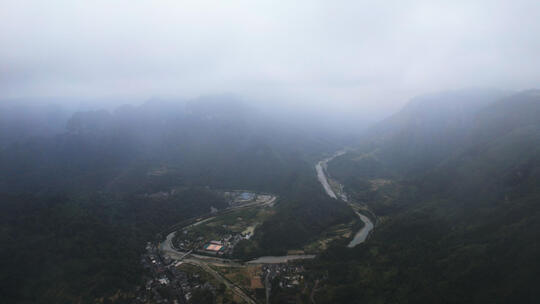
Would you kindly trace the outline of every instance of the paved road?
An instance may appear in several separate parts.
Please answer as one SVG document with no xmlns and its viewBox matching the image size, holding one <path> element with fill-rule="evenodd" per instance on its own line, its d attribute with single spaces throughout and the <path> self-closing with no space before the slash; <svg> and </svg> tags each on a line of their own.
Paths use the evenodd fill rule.
<svg viewBox="0 0 540 304">
<path fill-rule="evenodd" d="M 233 260 L 194 254 L 190 254 L 186 258 L 186 252 L 177 251 L 172 244 L 172 240 L 176 232 L 173 232 L 167 235 L 166 240 L 159 245 L 159 248 L 164 255 L 177 260 L 183 259 L 185 262 L 196 265 L 209 273 L 219 281 L 223 283 L 246 302 L 252 304 L 258 303 L 245 293 L 242 289 L 235 285 L 209 266 L 209 264 L 217 266 L 236 267 L 242 267 L 246 265 Z M 328 195 L 334 199 L 338 199 L 336 194 L 330 185 L 326 173 L 327 163 L 336 157 L 345 153 L 345 151 L 340 151 L 332 156 L 317 163 L 316 168 L 318 179 Z M 305 259 L 314 258 L 316 255 L 290 255 L 286 256 L 270 256 L 260 257 L 251 261 L 246 264 L 257 264 L 282 263 L 296 259 Z M 353 240 L 349 243 L 348 247 L 353 247 L 365 241 L 365 240 L 374 226 L 370 219 L 355 210 L 356 213 L 365 224 L 363 228 L 354 236 Z M 233 209 L 247 208 L 259 205 L 263 206 L 272 205 L 277 198 L 273 196 L 270 200 L 262 203 L 258 202 L 231 208 L 225 211 L 229 211 Z M 189 227 L 199 225 L 216 217 L 211 216 L 177 229 L 178 231 Z M 348 200 L 344 193 L 340 193 L 340 199 L 353 206 Z M 269 290 L 267 290 L 267 299 L 269 296 Z"/>
<path fill-rule="evenodd" d="M 307 259 L 312 259 L 316 257 L 315 255 L 287 255 L 285 256 L 266 256 L 260 257 L 249 261 L 245 263 L 248 264 L 276 264 L 285 263 L 292 260 Z"/>
<path fill-rule="evenodd" d="M 224 284 L 247 303 L 252 304 L 256 304 L 257 302 L 243 291 L 243 290 L 225 278 L 220 274 L 209 266 L 210 265 L 225 267 L 242 267 L 246 266 L 233 260 L 214 257 L 205 256 L 176 250 L 172 244 L 172 240 L 177 232 L 168 233 L 166 240 L 159 244 L 159 248 L 163 255 L 175 260 L 183 260 L 183 261 L 200 267 L 211 275 L 217 280 Z M 278 197 L 272 196 L 269 200 L 265 201 L 246 204 L 241 206 L 233 207 L 224 211 L 229 211 L 235 209 L 239 209 L 253 207 L 259 205 L 262 207 L 272 205 Z M 199 225 L 213 219 L 218 215 L 214 216 L 210 216 L 191 223 L 183 227 L 177 228 L 180 230 Z"/>
<path fill-rule="evenodd" d="M 184 262 L 195 265 L 200 267 L 208 273 L 210 274 L 217 280 L 224 284 L 228 288 L 230 289 L 247 303 L 252 304 L 257 304 L 257 302 L 249 296 L 241 289 L 237 286 L 232 283 L 216 271 L 209 266 L 205 261 L 201 261 L 195 258 L 188 258 L 183 260 Z"/>
<path fill-rule="evenodd" d="M 247 303 L 254 304 L 258 303 L 245 293 L 238 287 L 226 279 L 208 265 L 209 264 L 220 266 L 227 266 L 232 267 L 236 266 L 240 267 L 240 264 L 230 261 L 224 262 L 225 259 L 221 259 L 196 255 L 177 251 L 172 246 L 172 238 L 175 233 L 171 233 L 164 242 L 160 243 L 160 249 L 163 255 L 175 260 L 183 260 L 184 262 L 198 266 L 213 276 L 217 280 L 224 284 Z M 199 257 L 205 257 L 202 259 Z"/>
</svg>

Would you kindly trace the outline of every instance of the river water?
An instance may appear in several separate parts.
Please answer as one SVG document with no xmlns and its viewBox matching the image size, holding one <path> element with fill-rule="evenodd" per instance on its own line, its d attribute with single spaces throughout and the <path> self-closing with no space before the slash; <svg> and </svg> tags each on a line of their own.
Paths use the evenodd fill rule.
<svg viewBox="0 0 540 304">
<path fill-rule="evenodd" d="M 317 163 L 316 167 L 317 175 L 319 181 L 325 190 L 328 196 L 337 200 L 337 196 L 329 184 L 328 179 L 326 175 L 327 163 L 337 157 L 344 154 L 346 151 L 339 151 L 332 156 L 321 161 Z M 364 242 L 367 238 L 369 234 L 374 227 L 372 221 L 366 216 L 358 212 L 355 212 L 364 223 L 365 225 L 358 231 L 350 242 L 347 247 L 351 248 L 355 246 Z M 345 194 L 341 194 L 340 196 L 342 200 L 350 204 Z"/>
<path fill-rule="evenodd" d="M 371 220 L 366 216 L 360 213 L 356 212 L 356 213 L 365 224 L 365 226 L 358 232 L 357 233 L 347 246 L 347 247 L 351 248 L 354 247 L 359 244 L 364 242 L 368 236 L 370 232 L 374 227 L 374 226 Z"/>
<path fill-rule="evenodd" d="M 335 199 L 337 199 L 336 195 L 329 184 L 327 179 L 325 175 L 326 165 L 329 160 L 331 160 L 331 158 L 320 161 L 319 161 L 316 166 L 317 176 L 318 179 L 327 194 L 331 197 Z"/>
<path fill-rule="evenodd" d="M 327 194 L 332 198 L 337 199 L 337 196 L 331 187 L 326 176 L 327 163 L 337 157 L 344 154 L 346 151 L 340 151 L 332 156 L 321 161 L 316 164 L 317 177 Z M 315 255 L 287 255 L 285 256 L 265 256 L 246 262 L 248 264 L 268 264 L 285 263 L 292 260 L 305 259 L 312 259 L 316 257 Z M 355 212 L 364 223 L 364 227 L 359 231 L 358 231 L 350 242 L 347 247 L 351 248 L 364 242 L 373 228 L 374 226 L 370 219 L 366 216 L 358 212 Z M 160 245 L 160 249 L 166 253 L 171 254 L 180 255 L 178 254 L 184 255 L 184 253 L 176 251 L 172 246 L 172 239 L 175 233 L 175 231 L 167 236 L 167 239 Z M 189 226 L 195 226 L 214 218 L 211 217 L 192 224 Z M 340 197 L 346 203 L 350 204 L 345 194 L 341 192 Z M 194 255 L 200 258 L 211 258 L 209 257 Z"/>
</svg>

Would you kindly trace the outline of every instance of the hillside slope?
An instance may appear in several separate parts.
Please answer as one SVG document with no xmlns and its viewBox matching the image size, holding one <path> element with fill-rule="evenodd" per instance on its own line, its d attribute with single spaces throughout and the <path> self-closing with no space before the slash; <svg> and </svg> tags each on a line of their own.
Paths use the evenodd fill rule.
<svg viewBox="0 0 540 304">
<path fill-rule="evenodd" d="M 328 198 L 318 184 L 313 167 L 316 157 L 335 149 L 332 141 L 316 133 L 281 125 L 238 101 L 209 98 L 181 104 L 169 102 L 152 101 L 140 106 L 123 106 L 114 111 L 92 111 L 75 113 L 68 121 L 66 130 L 55 135 L 19 139 L 0 150 L 0 252 L 2 270 L 0 297 L 11 303 L 94 303 L 98 299 L 120 293 L 129 304 L 133 289 L 143 276 L 138 257 L 148 241 L 156 241 L 157 235 L 169 226 L 188 218 L 208 213 L 213 208 L 223 209 L 228 206 L 215 190 L 245 189 L 279 195 L 274 215 L 257 229 L 254 240 L 258 244 L 251 254 L 282 254 L 288 249 L 300 247 L 330 226 L 352 220 L 355 214 L 344 204 Z M 161 192 L 174 193 L 156 201 L 150 194 Z"/>
<path fill-rule="evenodd" d="M 416 151 L 418 159 L 426 159 L 422 172 L 373 170 L 369 175 L 341 170 L 345 165 L 362 159 L 361 154 L 348 155 L 329 167 L 330 174 L 347 179 L 348 190 L 355 193 L 355 198 L 368 204 L 383 220 L 365 246 L 349 250 L 335 248 L 317 263 L 331 269 L 327 287 L 316 302 L 416 303 L 532 303 L 540 296 L 536 284 L 540 276 L 540 206 L 540 101 L 539 91 L 527 91 L 488 103 L 476 111 L 469 125 L 461 129 L 460 143 L 448 142 L 444 132 L 438 137 L 426 138 L 419 144 L 427 147 L 443 145 L 449 147 L 444 158 L 434 149 L 420 149 Z M 407 151 L 391 150 L 397 143 L 391 140 L 375 147 L 378 155 L 395 153 L 393 162 L 407 162 L 398 168 L 409 167 Z M 384 169 L 393 167 L 382 157 L 378 160 Z M 387 180 L 382 186 L 374 187 L 374 181 Z"/>
</svg>

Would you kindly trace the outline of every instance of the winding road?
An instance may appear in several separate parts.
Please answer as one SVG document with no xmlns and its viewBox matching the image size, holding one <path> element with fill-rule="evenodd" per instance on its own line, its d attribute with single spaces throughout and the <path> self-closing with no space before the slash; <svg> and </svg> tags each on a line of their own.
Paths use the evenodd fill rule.
<svg viewBox="0 0 540 304">
<path fill-rule="evenodd" d="M 172 240 L 176 232 L 173 232 L 168 234 L 165 240 L 159 244 L 159 248 L 163 255 L 175 260 L 182 260 L 187 263 L 197 265 L 210 274 L 217 280 L 224 284 L 247 303 L 256 304 L 257 302 L 240 288 L 224 277 L 210 266 L 242 267 L 246 264 L 262 264 L 285 263 L 291 260 L 302 259 L 311 259 L 317 257 L 314 255 L 297 255 L 275 256 L 265 256 L 243 263 L 233 260 L 194 254 L 190 252 L 183 252 L 176 250 L 172 244 Z M 357 211 L 358 206 L 350 202 L 345 193 L 340 190 L 344 188 L 333 179 L 334 185 L 338 185 L 338 195 L 332 188 L 330 181 L 327 175 L 327 166 L 328 162 L 339 156 L 345 154 L 344 150 L 337 152 L 332 156 L 318 162 L 315 167 L 318 179 L 325 191 L 327 195 L 334 199 L 343 201 L 353 208 L 356 214 L 365 225 L 355 235 L 348 245 L 349 249 L 364 242 L 374 227 L 372 221 L 366 216 Z M 178 228 L 177 231 L 190 227 L 198 225 L 213 219 L 219 215 L 213 215 L 206 218 L 201 218 L 183 227 Z M 272 205 L 277 198 L 273 196 L 269 201 L 263 202 L 262 206 Z M 258 205 L 256 204 L 249 204 L 239 208 L 252 207 Z"/>
</svg>

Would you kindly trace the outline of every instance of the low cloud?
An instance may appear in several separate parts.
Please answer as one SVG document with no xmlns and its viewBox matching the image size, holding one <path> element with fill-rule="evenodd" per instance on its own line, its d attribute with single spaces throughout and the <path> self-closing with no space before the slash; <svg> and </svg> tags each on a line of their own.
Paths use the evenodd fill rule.
<svg viewBox="0 0 540 304">
<path fill-rule="evenodd" d="M 425 92 L 474 86 L 522 89 L 536 86 L 540 77 L 540 1 L 290 1 L 286 2 L 262 1 L 25 1 L 1 1 L 0 11 L 0 98 L 59 96 L 93 98 L 108 96 L 147 98 L 155 96 L 180 96 L 184 97 L 231 92 L 253 100 L 274 101 L 345 110 L 352 109 L 382 111 L 397 108 L 412 96 Z"/>
</svg>

